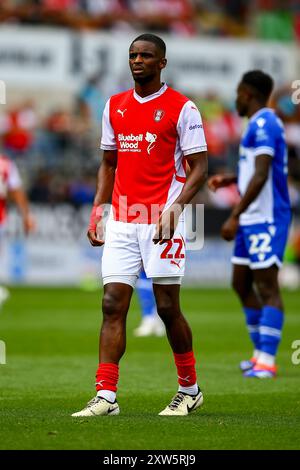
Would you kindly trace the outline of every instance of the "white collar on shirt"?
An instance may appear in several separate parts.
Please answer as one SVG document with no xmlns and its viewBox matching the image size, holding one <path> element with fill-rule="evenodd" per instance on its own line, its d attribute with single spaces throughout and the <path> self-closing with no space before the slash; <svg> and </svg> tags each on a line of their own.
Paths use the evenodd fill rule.
<svg viewBox="0 0 300 470">
<path fill-rule="evenodd" d="M 162 87 L 156 92 L 152 94 L 145 97 L 142 97 L 137 94 L 135 90 L 133 91 L 133 95 L 136 100 L 140 103 L 144 103 L 152 100 L 160 96 L 166 91 L 168 87 L 166 83 L 164 83 Z"/>
</svg>

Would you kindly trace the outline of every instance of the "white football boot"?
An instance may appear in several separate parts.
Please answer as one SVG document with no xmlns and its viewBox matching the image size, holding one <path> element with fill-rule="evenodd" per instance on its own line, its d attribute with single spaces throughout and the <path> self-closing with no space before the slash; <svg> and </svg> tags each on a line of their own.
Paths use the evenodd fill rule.
<svg viewBox="0 0 300 470">
<path fill-rule="evenodd" d="M 91 400 L 90 400 L 85 408 L 78 412 L 72 414 L 71 417 L 91 417 L 96 416 L 115 415 L 119 415 L 120 411 L 117 401 L 113 403 L 109 402 L 104 398 L 96 396 Z"/>
<path fill-rule="evenodd" d="M 242 372 L 243 373 L 248 372 L 246 371 L 252 370 L 255 365 L 257 361 L 255 358 L 251 358 L 250 360 L 245 360 L 240 362 L 239 367 Z"/>
<path fill-rule="evenodd" d="M 148 315 L 143 318 L 140 325 L 134 331 L 134 336 L 138 337 L 155 336 L 164 336 L 165 334 L 165 327 L 162 321 L 158 315 L 157 314 L 155 315 Z"/>
<path fill-rule="evenodd" d="M 171 402 L 164 410 L 159 413 L 160 416 L 185 416 L 195 410 L 203 404 L 203 395 L 199 387 L 198 393 L 195 395 L 189 395 L 185 393 L 181 392 L 177 392 L 177 393 L 173 398 Z"/>
</svg>

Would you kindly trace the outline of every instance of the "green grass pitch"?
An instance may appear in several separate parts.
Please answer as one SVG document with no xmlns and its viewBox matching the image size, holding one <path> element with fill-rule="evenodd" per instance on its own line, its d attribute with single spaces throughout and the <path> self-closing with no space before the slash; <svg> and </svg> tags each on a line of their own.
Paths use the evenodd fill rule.
<svg viewBox="0 0 300 470">
<path fill-rule="evenodd" d="M 69 414 L 80 409 L 94 394 L 94 376 L 97 363 L 98 333 L 100 322 L 100 292 L 85 292 L 78 289 L 53 289 L 13 288 L 11 298 L 0 312 L 0 339 L 7 344 L 7 364 L 0 367 L 0 449 L 67 449 L 144 450 L 245 449 L 300 449 L 300 365 L 293 365 L 291 361 L 293 340 L 300 339 L 299 292 L 283 292 L 287 315 L 283 339 L 278 355 L 279 375 L 276 380 L 248 380 L 243 378 L 238 369 L 239 360 L 248 358 L 251 350 L 239 304 L 231 290 L 182 290 L 182 307 L 193 329 L 199 383 L 204 393 L 204 406 L 187 417 L 159 417 L 158 412 L 165 407 L 177 389 L 176 375 L 171 353 L 166 338 L 133 338 L 132 331 L 139 322 L 138 304 L 135 298 L 128 316 L 127 351 L 121 363 L 118 399 L 121 411 L 120 416 L 85 419 L 72 419 Z"/>
</svg>

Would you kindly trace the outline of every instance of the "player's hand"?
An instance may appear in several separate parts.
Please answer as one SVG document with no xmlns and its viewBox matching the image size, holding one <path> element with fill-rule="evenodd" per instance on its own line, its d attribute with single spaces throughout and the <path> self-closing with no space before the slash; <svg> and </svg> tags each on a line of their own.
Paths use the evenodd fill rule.
<svg viewBox="0 0 300 470">
<path fill-rule="evenodd" d="M 181 211 L 180 207 L 171 206 L 169 209 L 162 213 L 157 223 L 155 233 L 153 239 L 154 244 L 162 244 L 167 242 L 173 238 L 177 225 Z"/>
<path fill-rule="evenodd" d="M 226 176 L 224 175 L 218 174 L 209 178 L 207 183 L 210 190 L 214 192 L 218 189 L 226 185 Z"/>
<path fill-rule="evenodd" d="M 26 235 L 28 235 L 36 230 L 36 222 L 34 218 L 30 213 L 23 218 L 23 228 Z"/>
<path fill-rule="evenodd" d="M 238 227 L 239 223 L 239 218 L 231 215 L 225 222 L 222 227 L 221 230 L 221 237 L 227 241 L 230 241 L 234 239 L 237 232 Z"/>
<path fill-rule="evenodd" d="M 96 230 L 90 229 L 88 230 L 87 235 L 88 238 L 92 246 L 102 246 L 105 242 L 104 237 L 104 233 L 102 221 L 99 221 L 96 226 Z"/>
<path fill-rule="evenodd" d="M 105 243 L 104 239 L 103 220 L 102 218 L 103 214 L 103 207 L 100 205 L 94 205 L 91 212 L 89 224 L 88 229 L 87 236 L 92 246 L 101 246 Z"/>
</svg>

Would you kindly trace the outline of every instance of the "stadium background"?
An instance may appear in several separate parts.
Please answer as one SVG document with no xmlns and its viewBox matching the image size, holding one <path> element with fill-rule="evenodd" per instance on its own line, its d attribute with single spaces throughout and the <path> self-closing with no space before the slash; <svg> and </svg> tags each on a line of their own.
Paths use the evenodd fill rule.
<svg viewBox="0 0 300 470">
<path fill-rule="evenodd" d="M 299 337 L 300 189 L 300 106 L 292 102 L 292 83 L 300 77 L 300 2 L 296 0 L 79 0 L 1 0 L 0 5 L 0 79 L 6 83 L 6 104 L 0 104 L 0 130 L 2 151 L 15 160 L 22 174 L 37 221 L 37 231 L 25 241 L 16 211 L 11 207 L 3 245 L 1 249 L 0 281 L 11 286 L 11 298 L 4 306 L 0 319 L 0 337 L 7 346 L 7 365 L 1 365 L 1 448 L 102 449 L 299 448 L 299 367 L 291 363 L 291 343 Z M 220 240 L 219 230 L 237 196 L 234 189 L 228 188 L 212 195 L 205 187 L 194 200 L 205 204 L 205 242 L 202 251 L 190 253 L 182 303 L 193 328 L 201 380 L 208 401 L 204 411 L 172 424 L 156 420 L 155 413 L 174 391 L 174 373 L 165 338 L 133 338 L 132 331 L 140 320 L 138 303 L 134 300 L 128 320 L 128 347 L 121 369 L 120 403 L 123 414 L 114 422 L 71 423 L 70 414 L 90 398 L 96 358 L 99 315 L 99 281 L 101 251 L 90 247 L 86 238 L 86 228 L 94 193 L 96 175 L 100 157 L 99 147 L 101 113 L 107 97 L 132 85 L 127 62 L 127 47 L 135 36 L 146 31 L 158 33 L 166 40 L 169 62 L 163 79 L 196 101 L 202 113 L 209 150 L 209 173 L 236 168 L 239 141 L 243 125 L 234 111 L 235 88 L 243 72 L 259 67 L 273 74 L 277 84 L 271 103 L 285 122 L 289 149 L 289 186 L 295 216 L 281 282 L 285 287 L 284 296 L 288 317 L 279 358 L 282 378 L 275 382 L 246 384 L 237 372 L 238 361 L 246 358 L 250 347 L 238 302 L 229 287 L 231 245 Z"/>
<path fill-rule="evenodd" d="M 243 72 L 249 69 L 261 68 L 271 73 L 277 81 L 273 104 L 285 122 L 289 147 L 290 191 L 295 212 L 299 211 L 300 149 L 300 107 L 292 103 L 292 82 L 299 77 L 300 69 L 298 42 L 300 35 L 300 7 L 297 1 L 248 1 L 128 0 L 101 0 L 1 1 L 0 12 L 0 79 L 6 82 L 6 105 L 0 105 L 0 132 L 3 151 L 16 161 L 21 171 L 38 223 L 38 230 L 27 242 L 23 240 L 15 213 L 11 211 L 7 229 L 8 237 L 1 254 L 0 276 L 9 283 L 50 284 L 77 284 L 95 279 L 99 274 L 99 252 L 89 247 L 85 237 L 85 229 L 95 186 L 95 179 L 100 156 L 99 150 L 101 113 L 106 99 L 112 94 L 130 87 L 132 83 L 128 67 L 128 45 L 138 33 L 147 30 L 161 33 L 167 42 L 169 63 L 163 78 L 170 84 L 195 100 L 202 113 L 209 150 L 209 174 L 217 171 L 234 170 L 236 166 L 239 140 L 243 125 L 233 110 L 236 85 Z M 220 225 L 238 195 L 231 187 L 214 194 L 203 189 L 194 202 L 205 203 L 205 243 L 202 252 L 194 252 L 187 269 L 186 283 L 225 284 L 229 280 L 231 246 L 218 239 Z M 298 263 L 300 258 L 299 230 L 295 220 L 288 260 Z M 285 280 L 296 286 L 300 283 L 297 268 L 289 266 Z"/>
</svg>

